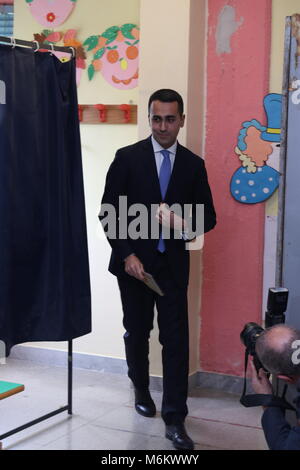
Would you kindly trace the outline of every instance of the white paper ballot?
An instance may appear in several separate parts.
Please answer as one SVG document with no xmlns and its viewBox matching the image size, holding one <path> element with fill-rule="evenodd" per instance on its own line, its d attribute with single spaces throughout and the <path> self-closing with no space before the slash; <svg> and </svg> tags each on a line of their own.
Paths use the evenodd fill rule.
<svg viewBox="0 0 300 470">
<path fill-rule="evenodd" d="M 164 294 L 160 288 L 151 274 L 147 273 L 145 273 L 145 279 L 143 282 L 151 289 L 159 295 L 162 296 L 164 296 Z"/>
</svg>

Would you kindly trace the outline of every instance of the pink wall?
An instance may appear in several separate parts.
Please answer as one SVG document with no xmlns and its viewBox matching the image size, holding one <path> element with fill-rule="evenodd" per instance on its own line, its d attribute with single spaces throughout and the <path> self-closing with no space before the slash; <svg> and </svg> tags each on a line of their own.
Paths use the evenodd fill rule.
<svg viewBox="0 0 300 470">
<path fill-rule="evenodd" d="M 237 203 L 230 194 L 229 187 L 231 177 L 240 164 L 234 152 L 242 122 L 255 118 L 263 123 L 265 119 L 262 103 L 264 97 L 268 92 L 271 31 L 271 0 L 208 0 L 209 9 L 208 28 L 207 124 L 206 147 L 205 154 L 207 167 L 217 212 L 218 222 L 216 229 L 206 236 L 204 255 L 204 281 L 202 295 L 200 357 L 202 370 L 237 375 L 241 375 L 243 368 L 243 357 L 244 349 L 240 343 L 239 334 L 244 324 L 249 321 L 261 322 L 263 267 L 264 221 L 264 204 L 249 205 Z"/>
</svg>

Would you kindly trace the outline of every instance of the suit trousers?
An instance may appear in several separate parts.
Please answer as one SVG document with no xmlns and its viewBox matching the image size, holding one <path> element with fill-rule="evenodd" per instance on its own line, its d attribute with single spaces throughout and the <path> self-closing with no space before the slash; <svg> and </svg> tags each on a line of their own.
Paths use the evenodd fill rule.
<svg viewBox="0 0 300 470">
<path fill-rule="evenodd" d="M 151 273 L 161 288 L 165 295 L 160 297 L 142 282 L 130 276 L 118 278 L 123 310 L 123 324 L 126 331 L 124 337 L 126 356 L 128 368 L 128 375 L 136 388 L 144 390 L 149 388 L 149 343 L 150 333 L 153 328 L 154 310 L 155 304 L 157 309 L 157 318 L 159 330 L 159 340 L 162 346 L 163 384 L 163 394 L 161 414 L 166 424 L 179 424 L 183 422 L 188 412 L 186 405 L 188 389 L 189 355 L 188 313 L 187 300 L 187 288 L 178 287 L 172 277 L 168 264 L 166 254 L 155 253 L 154 266 Z"/>
</svg>

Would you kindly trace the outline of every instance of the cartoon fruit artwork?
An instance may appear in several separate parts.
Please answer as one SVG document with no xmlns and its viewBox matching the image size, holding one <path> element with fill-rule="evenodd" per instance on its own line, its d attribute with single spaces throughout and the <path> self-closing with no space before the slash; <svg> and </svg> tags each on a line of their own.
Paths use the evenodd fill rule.
<svg viewBox="0 0 300 470">
<path fill-rule="evenodd" d="M 64 32 L 54 32 L 50 30 L 43 30 L 41 34 L 34 34 L 34 39 L 40 43 L 52 44 L 76 49 L 76 82 L 77 86 L 79 86 L 82 74 L 82 70 L 86 68 L 86 56 L 82 43 L 76 39 L 77 30 L 71 29 Z M 56 50 L 52 53 L 62 62 L 66 62 L 70 60 L 72 51 L 70 48 L 70 53 L 66 52 L 56 51 Z M 44 51 L 49 52 L 48 50 L 44 49 Z M 43 51 L 43 49 L 39 50 Z"/>
<path fill-rule="evenodd" d="M 131 89 L 136 87 L 138 83 L 139 40 L 139 30 L 137 26 L 133 24 L 125 24 L 120 27 L 116 26 L 112 26 L 100 35 L 87 38 L 83 45 L 87 47 L 87 51 L 93 51 L 93 58 L 88 68 L 88 74 L 90 81 L 94 76 L 95 72 L 100 71 L 107 82 L 119 89 Z"/>
<path fill-rule="evenodd" d="M 31 13 L 38 23 L 44 26 L 53 28 L 58 26 L 63 23 L 68 17 L 74 8 L 77 0 L 25 0 L 29 7 Z"/>
</svg>

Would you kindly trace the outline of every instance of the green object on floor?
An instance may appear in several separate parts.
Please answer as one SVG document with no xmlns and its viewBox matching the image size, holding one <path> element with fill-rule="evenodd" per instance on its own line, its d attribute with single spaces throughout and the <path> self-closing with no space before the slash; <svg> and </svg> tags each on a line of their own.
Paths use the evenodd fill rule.
<svg viewBox="0 0 300 470">
<path fill-rule="evenodd" d="M 24 385 L 16 383 L 1 381 L 0 382 L 0 400 L 12 395 L 20 392 L 24 390 Z"/>
</svg>

